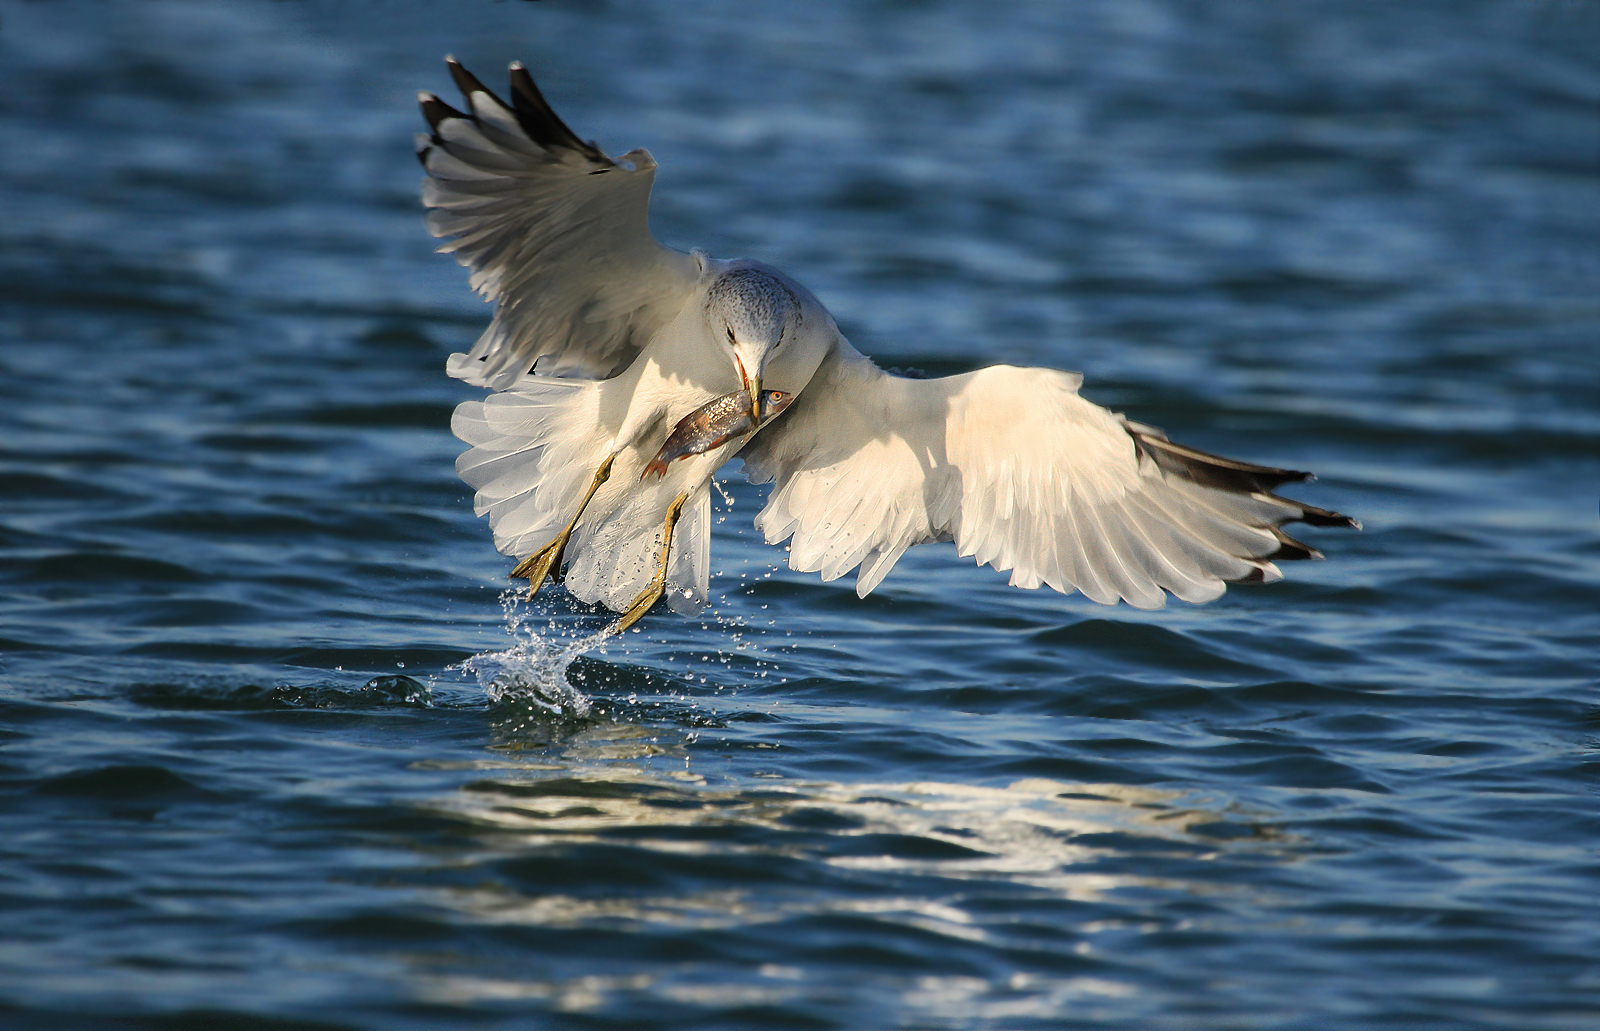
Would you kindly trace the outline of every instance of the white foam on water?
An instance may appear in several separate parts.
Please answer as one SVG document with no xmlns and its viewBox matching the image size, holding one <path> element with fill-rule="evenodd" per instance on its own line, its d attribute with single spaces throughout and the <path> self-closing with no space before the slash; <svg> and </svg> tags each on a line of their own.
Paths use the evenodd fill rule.
<svg viewBox="0 0 1600 1031">
<path fill-rule="evenodd" d="M 522 590 L 503 591 L 500 601 L 506 616 L 506 628 L 514 643 L 505 650 L 477 654 L 453 667 L 473 674 L 493 705 L 517 706 L 558 718 L 581 718 L 591 714 L 592 700 L 568 681 L 566 671 L 579 656 L 597 648 L 618 633 L 614 622 L 594 634 L 567 641 L 556 637 L 548 624 L 542 633 L 533 625 L 537 615 L 525 606 Z"/>
</svg>

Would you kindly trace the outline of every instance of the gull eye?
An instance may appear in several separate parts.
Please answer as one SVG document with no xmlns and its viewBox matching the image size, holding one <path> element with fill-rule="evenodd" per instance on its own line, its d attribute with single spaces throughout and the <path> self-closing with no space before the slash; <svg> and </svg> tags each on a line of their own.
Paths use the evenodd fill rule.
<svg viewBox="0 0 1600 1031">
<path fill-rule="evenodd" d="M 731 326 L 725 326 L 725 330 L 729 344 L 735 344 L 735 336 Z"/>
</svg>

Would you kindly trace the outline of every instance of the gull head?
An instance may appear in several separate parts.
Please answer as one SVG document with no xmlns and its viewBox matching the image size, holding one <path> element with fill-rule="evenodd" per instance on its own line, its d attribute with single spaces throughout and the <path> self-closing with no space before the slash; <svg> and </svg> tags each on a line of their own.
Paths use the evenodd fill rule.
<svg viewBox="0 0 1600 1031">
<path fill-rule="evenodd" d="M 760 418 L 763 388 L 793 394 L 806 384 L 826 350 L 811 345 L 820 305 L 779 272 L 757 263 L 741 263 L 722 272 L 707 289 L 706 314 L 712 335 L 726 350 L 743 390 L 750 398 L 752 418 Z"/>
</svg>

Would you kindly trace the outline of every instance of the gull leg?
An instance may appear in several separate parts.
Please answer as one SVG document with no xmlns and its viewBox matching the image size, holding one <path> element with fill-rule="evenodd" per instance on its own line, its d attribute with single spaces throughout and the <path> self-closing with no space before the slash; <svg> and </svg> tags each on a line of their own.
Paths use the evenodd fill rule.
<svg viewBox="0 0 1600 1031">
<path fill-rule="evenodd" d="M 511 578 L 525 577 L 529 580 L 528 599 L 533 597 L 553 571 L 559 571 L 566 544 L 588 504 L 598 490 L 609 478 L 615 453 L 605 459 L 598 468 L 586 493 L 571 521 L 550 543 L 526 558 L 509 574 Z"/>
<path fill-rule="evenodd" d="M 616 629 L 618 633 L 626 630 L 643 617 L 646 613 L 663 596 L 673 534 L 683 506 L 690 495 L 690 491 L 679 494 L 668 509 L 664 524 L 664 533 L 658 569 L 649 587 L 636 598 L 623 615 Z"/>
</svg>

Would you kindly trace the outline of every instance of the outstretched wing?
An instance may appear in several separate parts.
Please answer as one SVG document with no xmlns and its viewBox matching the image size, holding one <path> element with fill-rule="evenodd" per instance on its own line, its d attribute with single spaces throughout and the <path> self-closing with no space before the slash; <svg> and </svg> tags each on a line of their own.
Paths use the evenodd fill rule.
<svg viewBox="0 0 1600 1031">
<path fill-rule="evenodd" d="M 1172 444 L 1158 431 L 1128 421 L 1079 397 L 1080 376 L 1052 370 L 999 366 L 941 379 L 911 379 L 887 374 L 842 341 L 787 413 L 762 431 L 740 452 L 752 481 L 776 484 L 756 523 L 770 544 L 790 539 L 790 567 L 831 580 L 858 566 L 857 594 L 871 593 L 909 545 L 953 539 L 961 555 L 1012 573 L 1013 586 L 1078 590 L 1095 601 L 1158 608 L 1168 592 L 1188 602 L 1210 601 L 1223 593 L 1227 581 L 1280 579 L 1274 560 L 1322 557 L 1278 528 L 1290 521 L 1354 527 L 1350 518 L 1276 496 L 1273 488 L 1309 475 L 1233 461 Z"/>
<path fill-rule="evenodd" d="M 508 388 L 539 359 L 542 374 L 606 379 L 628 365 L 661 326 L 678 312 L 700 275 L 697 259 L 659 245 L 648 229 L 648 202 L 656 164 L 645 150 L 634 150 L 617 161 L 577 137 L 553 112 L 520 62 L 510 66 L 511 106 L 506 105 L 452 58 L 447 65 L 465 99 L 467 111 L 458 111 L 428 92 L 418 96 L 432 133 L 417 135 L 418 155 L 428 174 L 422 193 L 431 235 L 453 239 L 439 248 L 472 269 L 471 287 L 498 304 L 492 323 L 468 354 L 452 355 L 447 369 L 452 376 L 495 389 Z"/>
</svg>

